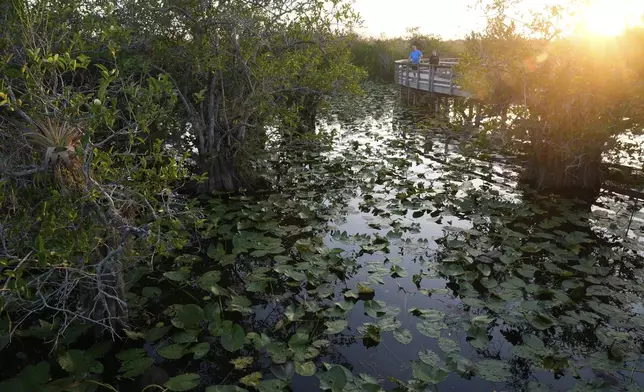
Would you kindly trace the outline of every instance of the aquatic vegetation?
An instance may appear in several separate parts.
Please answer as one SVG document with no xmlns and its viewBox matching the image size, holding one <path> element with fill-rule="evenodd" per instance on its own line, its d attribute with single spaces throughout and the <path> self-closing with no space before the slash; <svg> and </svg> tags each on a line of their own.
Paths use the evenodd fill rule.
<svg viewBox="0 0 644 392">
<path fill-rule="evenodd" d="M 155 265 L 140 267 L 127 298 L 135 316 L 123 341 L 96 341 L 83 323 L 69 330 L 53 351 L 42 349 L 42 340 L 48 341 L 52 329 L 46 324 L 24 330 L 3 350 L 3 377 L 14 377 L 0 383 L 1 391 L 89 391 L 93 390 L 244 391 L 328 390 L 333 391 L 425 390 L 429 387 L 483 390 L 641 390 L 644 278 L 639 224 L 575 202 L 541 197 L 514 186 L 517 168 L 502 164 L 491 172 L 489 163 L 459 154 L 458 145 L 444 146 L 442 137 L 418 126 L 417 116 L 398 105 L 395 92 L 387 86 L 368 86 L 367 94 L 358 102 L 335 100 L 320 131 L 331 135 L 333 149 L 297 150 L 276 154 L 270 165 L 283 172 L 274 188 L 267 192 L 202 200 L 203 220 L 197 223 L 199 234 L 193 247 Z M 616 209 L 623 204 L 607 194 L 600 203 Z M 25 351 L 30 359 L 16 362 L 14 356 Z M 632 238 L 624 240 L 625 229 Z M 428 137 L 435 141 L 427 148 Z"/>
</svg>

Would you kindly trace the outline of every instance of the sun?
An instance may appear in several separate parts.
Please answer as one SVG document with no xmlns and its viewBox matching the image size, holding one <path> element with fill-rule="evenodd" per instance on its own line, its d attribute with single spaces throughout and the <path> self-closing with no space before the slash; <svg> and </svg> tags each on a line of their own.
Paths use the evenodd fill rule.
<svg viewBox="0 0 644 392">
<path fill-rule="evenodd" d="M 643 25 L 644 7 L 644 0 L 588 0 L 585 4 L 580 7 L 574 18 L 574 24 L 578 33 L 590 36 L 602 36 L 607 37 L 616 36 L 621 34 L 630 27 L 639 26 Z"/>
</svg>

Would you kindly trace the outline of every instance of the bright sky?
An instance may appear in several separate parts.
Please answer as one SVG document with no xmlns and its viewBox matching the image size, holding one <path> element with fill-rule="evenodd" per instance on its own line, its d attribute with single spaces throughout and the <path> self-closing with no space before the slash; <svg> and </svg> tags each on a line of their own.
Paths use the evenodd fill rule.
<svg viewBox="0 0 644 392">
<path fill-rule="evenodd" d="M 485 26 L 485 22 L 482 10 L 471 7 L 476 0 L 450 0 L 446 1 L 432 0 L 355 0 L 354 9 L 360 13 L 364 22 L 364 26 L 359 33 L 376 37 L 384 34 L 389 37 L 404 36 L 408 27 L 420 27 L 420 33 L 440 35 L 443 39 L 462 38 L 472 30 L 479 30 Z M 644 0 L 587 0 L 588 5 L 581 14 L 582 28 L 586 33 L 605 35 L 613 35 L 618 34 L 628 25 L 642 24 L 642 18 L 644 14 Z M 557 2 L 566 3 L 571 3 L 565 0 L 524 0 L 524 4 L 529 8 L 541 9 L 545 5 Z"/>
</svg>

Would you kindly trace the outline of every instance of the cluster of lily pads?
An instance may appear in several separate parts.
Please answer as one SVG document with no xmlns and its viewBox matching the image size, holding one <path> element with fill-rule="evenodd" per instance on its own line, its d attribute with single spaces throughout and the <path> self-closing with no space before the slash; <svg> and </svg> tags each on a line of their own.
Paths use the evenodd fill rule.
<svg viewBox="0 0 644 392">
<path fill-rule="evenodd" d="M 201 204 L 208 218 L 199 223 L 199 235 L 194 247 L 154 267 L 142 266 L 133 277 L 128 300 L 136 315 L 124 341 L 92 341 L 90 326 L 81 324 L 67 331 L 55 349 L 0 384 L 1 391 L 92 391 L 96 390 L 197 391 L 211 392 L 312 390 L 349 391 L 422 391 L 461 379 L 478 390 L 640 390 L 644 328 L 644 274 L 638 241 L 625 241 L 604 227 L 620 223 L 574 202 L 541 197 L 475 174 L 489 169 L 488 163 L 458 155 L 457 147 L 441 144 L 441 137 L 419 126 L 414 114 L 401 109 L 391 88 L 378 86 L 358 103 L 336 100 L 322 132 L 334 130 L 334 150 L 283 151 L 271 158 L 279 179 L 272 191 L 250 195 L 207 199 Z M 402 355 L 399 372 L 378 365 L 370 372 L 348 357 L 361 344 L 367 352 L 387 346 Z M 44 324 L 21 332 L 23 339 L 48 339 L 52 327 Z M 505 167 L 512 183 L 515 168 Z M 430 136 L 440 141 L 427 147 Z"/>
</svg>

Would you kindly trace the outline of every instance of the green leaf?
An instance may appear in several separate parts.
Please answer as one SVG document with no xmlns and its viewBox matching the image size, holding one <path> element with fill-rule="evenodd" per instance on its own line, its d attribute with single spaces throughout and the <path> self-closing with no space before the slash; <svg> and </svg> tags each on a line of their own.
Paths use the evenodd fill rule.
<svg viewBox="0 0 644 392">
<path fill-rule="evenodd" d="M 421 323 L 416 324 L 418 331 L 425 336 L 435 338 L 439 338 L 441 329 L 447 328 L 446 324 L 442 322 L 428 322 L 426 321 Z"/>
<path fill-rule="evenodd" d="M 289 361 L 283 364 L 273 365 L 270 369 L 274 376 L 279 379 L 285 381 L 290 381 L 293 377 L 295 373 L 295 367 L 291 361 Z"/>
<path fill-rule="evenodd" d="M 447 378 L 448 374 L 447 372 L 437 367 L 430 366 L 425 363 L 418 361 L 411 361 L 412 372 L 414 377 L 420 381 L 432 384 L 437 384 L 441 382 Z"/>
<path fill-rule="evenodd" d="M 262 373 L 260 372 L 253 372 L 241 378 L 240 381 L 243 384 L 247 386 L 253 387 L 257 387 L 260 383 L 260 381 L 262 377 Z"/>
<path fill-rule="evenodd" d="M 406 329 L 398 329 L 393 332 L 393 334 L 394 338 L 399 342 L 406 345 L 412 342 L 412 334 L 410 330 Z"/>
<path fill-rule="evenodd" d="M 221 278 L 221 273 L 218 271 L 210 271 L 205 273 L 198 279 L 198 283 L 199 287 L 207 291 L 210 291 L 212 287 L 217 285 Z"/>
<path fill-rule="evenodd" d="M 248 390 L 232 385 L 214 385 L 207 388 L 206 387 L 206 392 L 248 392 Z"/>
<path fill-rule="evenodd" d="M 302 376 L 313 376 L 316 372 L 316 366 L 314 362 L 309 361 L 302 363 L 296 362 L 295 364 L 295 368 L 296 372 Z"/>
<path fill-rule="evenodd" d="M 190 351 L 194 353 L 194 359 L 199 359 L 203 357 L 209 352 L 210 348 L 210 344 L 206 342 L 202 342 L 197 344 L 190 349 Z"/>
<path fill-rule="evenodd" d="M 511 373 L 508 368 L 508 364 L 502 361 L 498 360 L 484 360 L 476 364 L 477 370 L 477 374 L 482 378 L 489 381 L 497 382 L 501 382 L 506 380 L 511 377 Z"/>
<path fill-rule="evenodd" d="M 130 349 L 119 352 L 116 356 L 122 363 L 122 366 L 118 370 L 124 378 L 131 378 L 143 374 L 154 362 L 152 358 L 148 357 L 144 349 Z"/>
<path fill-rule="evenodd" d="M 142 296 L 149 298 L 155 297 L 161 295 L 162 292 L 160 288 L 156 287 L 152 287 L 148 286 L 149 287 L 144 287 L 142 290 Z"/>
<path fill-rule="evenodd" d="M 199 380 L 200 376 L 195 373 L 186 373 L 174 377 L 169 379 L 164 385 L 168 390 L 175 392 L 187 391 L 196 388 L 199 384 Z"/>
<path fill-rule="evenodd" d="M 257 387 L 260 392 L 282 392 L 286 391 L 288 387 L 288 383 L 282 380 L 276 379 L 266 380 L 262 381 L 258 387 Z"/>
<path fill-rule="evenodd" d="M 591 286 L 586 289 L 586 295 L 593 296 L 613 296 L 614 294 L 612 290 L 608 287 L 607 286 L 603 286 L 595 285 L 596 286 Z"/>
<path fill-rule="evenodd" d="M 197 305 L 193 304 L 187 304 L 185 305 L 177 305 L 176 309 L 177 309 L 176 317 L 172 319 L 172 322 L 175 327 L 183 329 L 198 329 L 200 326 L 200 322 L 205 319 L 204 313 L 202 308 Z"/>
<path fill-rule="evenodd" d="M 529 320 L 533 327 L 540 330 L 544 330 L 557 325 L 556 321 L 548 315 L 541 313 L 530 315 L 526 318 Z"/>
<path fill-rule="evenodd" d="M 253 357 L 249 357 L 248 356 L 244 357 L 241 357 L 231 360 L 230 363 L 233 364 L 236 370 L 242 370 L 246 368 L 251 365 L 254 361 Z"/>
<path fill-rule="evenodd" d="M 419 359 L 424 363 L 432 367 L 441 369 L 446 371 L 446 365 L 436 353 L 428 349 L 418 353 Z"/>
<path fill-rule="evenodd" d="M 341 332 L 346 328 L 348 324 L 347 320 L 336 320 L 334 321 L 326 321 L 325 324 L 327 328 L 325 332 L 328 334 L 336 334 Z"/>
<path fill-rule="evenodd" d="M 460 347 L 458 343 L 453 340 L 445 338 L 439 338 L 438 343 L 439 346 L 442 351 L 449 355 L 455 353 L 460 352 Z"/>
<path fill-rule="evenodd" d="M 501 284 L 502 287 L 512 289 L 518 289 L 523 288 L 527 285 L 526 284 L 523 280 L 517 277 L 512 277 L 512 278 L 502 283 Z"/>
<path fill-rule="evenodd" d="M 321 387 L 325 386 L 333 392 L 341 392 L 347 383 L 347 377 L 343 369 L 339 366 L 332 366 L 330 369 L 319 375 L 321 382 Z"/>
<path fill-rule="evenodd" d="M 187 272 L 181 271 L 168 271 L 170 272 L 165 272 L 163 275 L 170 280 L 177 282 L 182 282 L 186 280 L 188 276 Z"/>
<path fill-rule="evenodd" d="M 180 359 L 184 355 L 188 353 L 185 348 L 186 348 L 185 344 L 173 344 L 157 349 L 158 354 L 165 358 L 170 359 Z"/>
<path fill-rule="evenodd" d="M 234 324 L 229 332 L 228 331 L 221 336 L 221 343 L 224 348 L 228 351 L 232 352 L 236 351 L 240 349 L 244 346 L 246 339 L 245 333 L 242 327 L 238 324 Z"/>
</svg>

